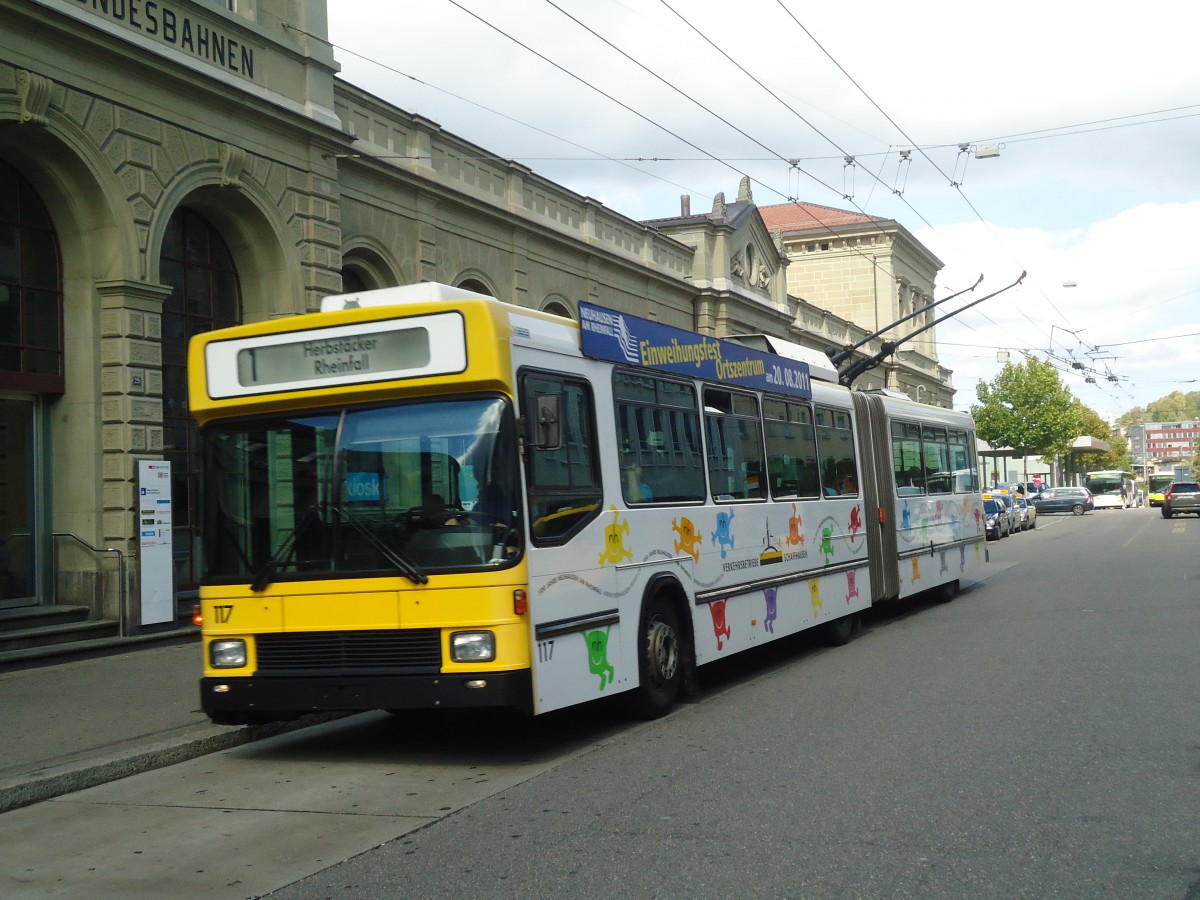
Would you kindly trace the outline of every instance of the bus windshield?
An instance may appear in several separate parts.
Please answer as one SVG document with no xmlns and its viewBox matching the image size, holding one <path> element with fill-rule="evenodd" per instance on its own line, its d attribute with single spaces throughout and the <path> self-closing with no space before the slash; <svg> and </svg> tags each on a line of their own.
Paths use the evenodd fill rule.
<svg viewBox="0 0 1200 900">
<path fill-rule="evenodd" d="M 250 581 L 257 591 L 276 579 L 397 574 L 419 583 L 428 579 L 425 573 L 493 568 L 513 562 L 519 553 L 515 423 L 510 404 L 498 397 L 323 411 L 319 413 L 217 423 L 202 429 L 201 451 L 206 479 L 201 531 L 206 582 Z"/>
<path fill-rule="evenodd" d="M 1088 475 L 1087 480 L 1087 486 L 1094 496 L 1107 495 L 1121 495 L 1126 483 L 1119 474 L 1104 474 L 1102 475 Z"/>
<path fill-rule="evenodd" d="M 1175 479 L 1174 473 L 1164 473 L 1162 474 L 1150 474 L 1148 489 L 1150 493 L 1162 494 Z"/>
</svg>

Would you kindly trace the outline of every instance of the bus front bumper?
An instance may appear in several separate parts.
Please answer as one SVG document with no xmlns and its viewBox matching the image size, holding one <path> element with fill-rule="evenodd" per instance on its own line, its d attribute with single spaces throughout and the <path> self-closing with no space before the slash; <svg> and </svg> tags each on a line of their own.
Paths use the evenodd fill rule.
<svg viewBox="0 0 1200 900">
<path fill-rule="evenodd" d="M 203 677 L 200 682 L 201 709 L 214 719 L 233 720 L 243 714 L 247 721 L 290 718 L 317 712 L 453 708 L 457 709 L 507 707 L 532 714 L 532 684 L 530 670 L 443 675 L 399 675 L 288 677 Z"/>
</svg>

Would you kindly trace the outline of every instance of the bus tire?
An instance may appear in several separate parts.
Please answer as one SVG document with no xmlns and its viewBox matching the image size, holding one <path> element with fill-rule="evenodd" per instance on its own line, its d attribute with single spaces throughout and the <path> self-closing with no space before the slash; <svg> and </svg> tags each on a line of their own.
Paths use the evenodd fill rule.
<svg viewBox="0 0 1200 900">
<path fill-rule="evenodd" d="M 935 602 L 942 603 L 949 602 L 955 598 L 959 592 L 960 584 L 958 580 L 954 580 L 938 586 L 932 590 L 932 598 Z"/>
<path fill-rule="evenodd" d="M 822 626 L 822 638 L 825 644 L 832 646 L 843 646 L 849 642 L 858 629 L 859 615 L 855 613 L 841 617 Z"/>
<path fill-rule="evenodd" d="M 633 710 L 639 717 L 651 719 L 660 717 L 668 712 L 679 696 L 684 679 L 684 634 L 681 628 L 678 615 L 673 605 L 659 593 L 648 600 L 642 611 L 638 641 L 638 662 L 639 684 L 632 697 Z"/>
</svg>

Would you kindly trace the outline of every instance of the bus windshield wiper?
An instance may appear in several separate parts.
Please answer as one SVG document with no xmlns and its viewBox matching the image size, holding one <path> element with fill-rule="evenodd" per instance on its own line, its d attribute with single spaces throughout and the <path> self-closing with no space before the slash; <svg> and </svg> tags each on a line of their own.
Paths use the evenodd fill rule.
<svg viewBox="0 0 1200 900">
<path fill-rule="evenodd" d="M 250 589 L 255 593 L 263 591 L 274 579 L 280 567 L 286 566 L 291 560 L 295 552 L 298 534 L 307 528 L 317 514 L 317 508 L 313 505 L 301 518 L 290 532 L 284 542 L 278 549 L 254 574 Z"/>
<path fill-rule="evenodd" d="M 398 551 L 388 546 L 379 536 L 348 509 L 336 504 L 328 504 L 329 508 L 337 515 L 342 518 L 366 539 L 368 543 L 414 584 L 424 584 L 429 581 L 428 576 L 411 560 Z"/>
</svg>

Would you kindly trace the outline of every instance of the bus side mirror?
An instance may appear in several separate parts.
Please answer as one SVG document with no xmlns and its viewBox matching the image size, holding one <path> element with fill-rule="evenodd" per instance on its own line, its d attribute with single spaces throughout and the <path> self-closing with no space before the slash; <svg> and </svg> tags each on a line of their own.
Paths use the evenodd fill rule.
<svg viewBox="0 0 1200 900">
<path fill-rule="evenodd" d="M 536 400 L 536 418 L 533 426 L 535 431 L 533 443 L 535 448 L 545 450 L 557 450 L 561 445 L 560 404 L 560 399 L 558 395 L 537 395 Z"/>
</svg>

